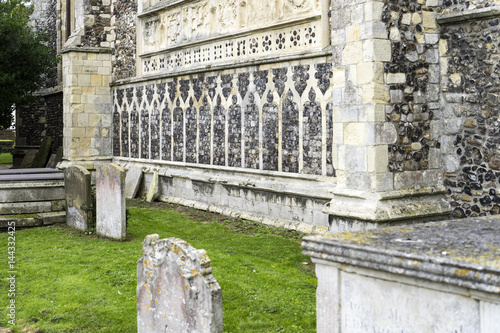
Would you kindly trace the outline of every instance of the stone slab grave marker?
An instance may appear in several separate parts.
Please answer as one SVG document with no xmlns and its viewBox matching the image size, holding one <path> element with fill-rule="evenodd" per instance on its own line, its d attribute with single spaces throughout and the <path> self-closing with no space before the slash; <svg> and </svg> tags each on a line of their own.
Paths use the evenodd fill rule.
<svg viewBox="0 0 500 333">
<path fill-rule="evenodd" d="M 118 240 L 124 240 L 126 237 L 126 213 L 125 190 L 125 170 L 120 166 L 116 164 L 104 164 L 97 167 L 96 180 L 96 231 L 97 235 L 103 236 Z"/>
<path fill-rule="evenodd" d="M 143 243 L 143 255 L 137 265 L 137 313 L 138 333 L 160 332 L 165 333 L 211 333 L 222 332 L 223 325 L 222 304 L 222 290 L 212 274 L 211 262 L 204 250 L 197 250 L 184 241 L 177 238 L 160 239 L 157 234 L 147 235 Z"/>
<path fill-rule="evenodd" d="M 138 167 L 130 167 L 126 174 L 126 180 L 125 178 L 126 188 L 126 198 L 129 199 L 133 199 L 136 195 L 142 178 L 143 174 L 142 168 Z"/>
<path fill-rule="evenodd" d="M 50 137 L 44 137 L 40 145 L 40 147 L 34 159 L 33 163 L 33 167 L 36 168 L 43 168 L 45 167 L 50 156 L 50 152 L 52 144 L 52 138 Z"/>
<path fill-rule="evenodd" d="M 66 168 L 64 172 L 65 188 L 66 206 L 67 224 L 71 227 L 84 231 L 88 230 L 88 225 L 92 218 L 92 210 L 90 209 L 92 204 L 91 195 L 91 175 L 89 171 L 81 166 L 76 165 Z"/>
<path fill-rule="evenodd" d="M 454 221 L 435 222 L 403 227 L 393 227 L 360 233 L 341 233 L 322 236 L 309 236 L 304 239 L 302 245 L 305 254 L 309 254 L 316 265 L 318 284 L 316 296 L 318 333 L 347 332 L 460 332 L 495 333 L 500 332 L 500 218 L 492 216 Z"/>
</svg>

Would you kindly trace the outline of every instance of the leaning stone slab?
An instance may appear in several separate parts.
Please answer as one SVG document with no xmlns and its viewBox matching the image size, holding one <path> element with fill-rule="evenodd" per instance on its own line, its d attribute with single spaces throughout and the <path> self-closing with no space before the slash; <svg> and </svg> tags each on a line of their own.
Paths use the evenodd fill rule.
<svg viewBox="0 0 500 333">
<path fill-rule="evenodd" d="M 143 174 L 142 168 L 138 167 L 130 167 L 126 174 L 126 180 L 125 178 L 126 188 L 126 198 L 129 199 L 133 199 L 136 195 L 142 178 Z"/>
<path fill-rule="evenodd" d="M 359 233 L 343 233 L 324 236 L 310 236 L 305 238 L 302 245 L 305 254 L 310 255 L 316 264 L 316 274 L 318 278 L 317 299 L 317 332 L 482 332 L 500 332 L 500 243 L 500 219 L 488 217 L 454 221 L 436 222 L 403 227 L 394 227 Z"/>
<path fill-rule="evenodd" d="M 79 230 L 86 231 L 90 222 L 92 221 L 92 212 L 91 208 L 92 204 L 91 191 L 91 175 L 89 171 L 81 166 L 76 165 L 66 168 L 64 173 L 65 179 L 66 208 L 67 222 L 68 225 Z"/>
<path fill-rule="evenodd" d="M 154 172 L 150 185 L 146 198 L 146 201 L 149 202 L 153 202 L 159 195 L 159 179 L 158 172 Z"/>
<path fill-rule="evenodd" d="M 36 150 L 31 150 L 27 151 L 21 162 L 20 167 L 21 168 L 29 168 L 33 167 L 33 163 L 38 151 Z"/>
<path fill-rule="evenodd" d="M 52 138 L 50 137 L 44 137 L 41 142 L 40 147 L 34 159 L 33 163 L 33 167 L 36 168 L 42 168 L 46 166 L 49 157 L 52 144 Z"/>
<path fill-rule="evenodd" d="M 159 236 L 155 234 L 146 237 L 143 243 L 143 255 L 137 265 L 137 313 L 138 333 L 161 332 L 172 332 L 213 333 L 222 332 L 223 325 L 222 306 L 222 293 L 219 285 L 212 275 L 212 269 L 210 260 L 204 250 L 197 250 L 181 239 L 171 238 L 159 240 Z"/>
<path fill-rule="evenodd" d="M 126 237 L 126 213 L 125 190 L 125 170 L 120 166 L 116 164 L 105 164 L 97 167 L 96 180 L 96 231 L 97 235 L 107 237 L 118 240 L 124 240 Z"/>
</svg>

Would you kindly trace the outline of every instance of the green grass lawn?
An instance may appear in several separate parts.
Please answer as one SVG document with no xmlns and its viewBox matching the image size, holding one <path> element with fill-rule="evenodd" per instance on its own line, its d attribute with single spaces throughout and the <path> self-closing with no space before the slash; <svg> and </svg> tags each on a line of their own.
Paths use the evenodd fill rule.
<svg viewBox="0 0 500 333">
<path fill-rule="evenodd" d="M 159 233 L 160 238 L 177 237 L 187 241 L 195 248 L 205 249 L 212 262 L 214 276 L 221 286 L 223 295 L 224 332 L 315 332 L 315 296 L 316 280 L 313 266 L 308 257 L 301 254 L 300 235 L 292 232 L 284 232 L 247 221 L 229 220 L 218 215 L 159 203 L 150 206 L 137 201 L 129 202 L 129 215 L 126 242 L 115 242 L 82 233 L 63 227 L 40 228 L 15 231 L 16 298 L 16 332 L 80 332 L 136 332 L 136 263 L 141 256 L 142 242 L 147 234 Z M 0 237 L 0 251 L 3 255 L 0 291 L 5 294 L 0 297 L 0 327 L 7 326 L 8 283 L 7 278 L 8 234 L 2 233 Z"/>
<path fill-rule="evenodd" d="M 12 164 L 13 160 L 13 157 L 11 153 L 1 153 L 0 156 L 0 165 L 3 164 Z"/>
</svg>

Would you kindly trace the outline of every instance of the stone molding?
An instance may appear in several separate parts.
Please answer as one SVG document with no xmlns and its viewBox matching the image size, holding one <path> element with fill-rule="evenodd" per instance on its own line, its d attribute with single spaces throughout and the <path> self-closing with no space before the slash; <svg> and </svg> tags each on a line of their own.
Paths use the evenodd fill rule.
<svg viewBox="0 0 500 333">
<path fill-rule="evenodd" d="M 309 236 L 305 238 L 302 244 L 304 254 L 311 256 L 315 262 L 325 264 L 346 264 L 412 277 L 420 278 L 489 293 L 500 293 L 500 263 L 498 259 L 499 248 L 498 240 L 495 236 L 500 228 L 499 220 L 490 218 L 477 218 L 457 221 L 450 221 L 421 224 L 403 228 L 388 228 L 365 233 L 350 233 L 321 236 Z M 490 248 L 488 253 L 485 248 Z"/>
<path fill-rule="evenodd" d="M 488 8 L 483 8 L 471 10 L 464 11 L 455 13 L 450 13 L 436 16 L 436 21 L 441 25 L 458 23 L 462 22 L 487 19 L 495 17 L 500 17 L 500 8 L 494 7 L 486 7 Z"/>
</svg>

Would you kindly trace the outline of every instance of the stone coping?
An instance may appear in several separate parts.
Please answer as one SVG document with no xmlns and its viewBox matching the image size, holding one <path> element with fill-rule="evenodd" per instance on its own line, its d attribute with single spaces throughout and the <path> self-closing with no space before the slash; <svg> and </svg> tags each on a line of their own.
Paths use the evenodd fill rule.
<svg viewBox="0 0 500 333">
<path fill-rule="evenodd" d="M 302 245 L 304 254 L 311 256 L 315 262 L 330 262 L 334 264 L 345 264 L 412 277 L 428 280 L 491 293 L 500 293 L 500 217 L 491 216 L 452 221 L 435 222 L 401 227 L 390 227 L 368 232 L 331 234 L 319 236 L 309 236 L 304 239 Z"/>
<path fill-rule="evenodd" d="M 500 8 L 492 7 L 483 8 L 452 13 L 448 13 L 436 16 L 436 19 L 439 24 L 450 24 L 468 21 L 475 20 L 486 19 L 500 16 Z"/>
<path fill-rule="evenodd" d="M 24 168 L 20 169 L 10 169 L 0 170 L 0 176 L 4 175 L 25 174 L 43 174 L 58 173 L 62 173 L 62 171 L 58 169 L 50 168 Z"/>
<path fill-rule="evenodd" d="M 257 58 L 245 59 L 210 66 L 205 65 L 201 65 L 198 67 L 192 67 L 185 69 L 167 72 L 163 72 L 143 75 L 137 77 L 115 80 L 110 83 L 111 87 L 119 86 L 138 83 L 149 81 L 160 80 L 175 77 L 200 73 L 224 71 L 225 70 L 232 70 L 243 67 L 259 66 L 267 64 L 281 63 L 307 59 L 320 58 L 332 58 L 332 52 L 329 46 L 321 50 L 315 50 L 311 51 L 307 50 L 299 51 L 284 55 L 270 55 Z"/>
</svg>

